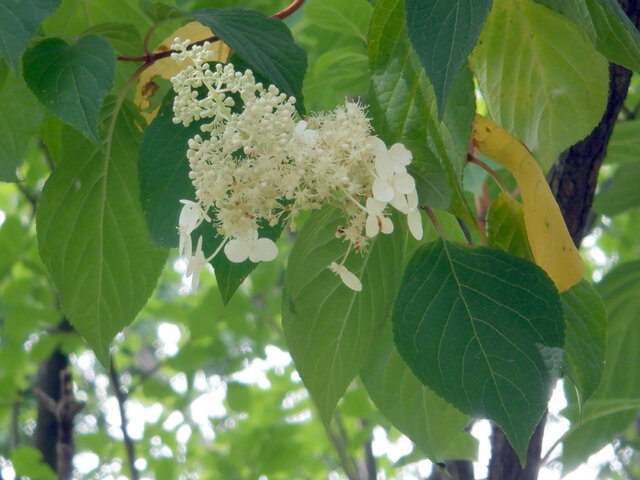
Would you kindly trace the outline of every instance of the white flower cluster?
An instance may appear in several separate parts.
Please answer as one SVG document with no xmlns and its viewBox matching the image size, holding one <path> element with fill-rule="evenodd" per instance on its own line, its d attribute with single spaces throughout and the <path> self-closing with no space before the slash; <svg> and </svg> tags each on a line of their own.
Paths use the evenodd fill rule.
<svg viewBox="0 0 640 480">
<path fill-rule="evenodd" d="M 180 253 L 189 259 L 187 274 L 192 276 L 192 289 L 197 288 L 200 269 L 224 248 L 224 253 L 231 262 L 274 260 L 278 252 L 275 242 L 259 235 L 261 226 L 272 226 L 289 221 L 295 231 L 295 219 L 300 211 L 319 208 L 329 202 L 343 211 L 345 222 L 335 234 L 349 242 L 344 258 L 328 266 L 351 289 L 358 291 L 363 287 L 357 276 L 347 270 L 344 263 L 350 251 L 363 252 L 367 246 L 367 240 L 381 232 L 387 234 L 393 232 L 393 223 L 386 213 L 388 204 L 407 215 L 410 231 L 418 239 L 422 239 L 422 226 L 414 180 L 406 170 L 412 155 L 401 143 L 387 148 L 382 140 L 371 135 L 371 127 L 361 104 L 348 103 L 332 112 L 320 114 L 299 121 L 295 120 L 295 98 L 287 96 L 272 85 L 265 87 L 256 81 L 251 71 L 236 72 L 232 64 L 209 66 L 207 44 L 186 50 L 189 42 L 176 39 L 174 59 L 179 63 L 188 58 L 193 63 L 171 79 L 176 95 L 174 102 L 174 122 L 187 126 L 193 121 L 211 119 L 201 126 L 201 133 L 190 140 L 187 155 L 191 169 L 190 176 L 196 191 L 196 200 L 181 200 L 184 205 L 179 218 Z M 217 250 L 207 257 L 202 251 L 202 237 L 198 239 L 196 249 L 193 253 L 191 234 L 203 222 L 210 222 L 222 240 Z"/>
</svg>

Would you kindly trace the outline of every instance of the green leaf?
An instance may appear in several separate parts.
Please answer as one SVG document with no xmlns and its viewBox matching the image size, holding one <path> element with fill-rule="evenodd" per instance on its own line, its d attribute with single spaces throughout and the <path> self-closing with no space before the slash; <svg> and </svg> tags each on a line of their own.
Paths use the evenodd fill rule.
<svg viewBox="0 0 640 480">
<path fill-rule="evenodd" d="M 496 0 L 471 58 L 474 71 L 488 109 L 494 121 L 527 145 L 543 168 L 548 168 L 562 151 L 589 134 L 599 121 L 606 107 L 608 87 L 608 63 L 567 18 L 529 0 Z"/>
<path fill-rule="evenodd" d="M 111 104 L 105 107 L 103 125 L 108 128 L 106 142 L 97 147 L 70 128 L 63 130 L 63 159 L 46 182 L 37 213 L 38 239 L 40 254 L 60 292 L 63 312 L 90 345 L 103 365 L 109 364 L 109 345 L 114 335 L 132 322 L 152 292 L 166 260 L 167 251 L 156 247 L 149 237 L 139 201 L 136 154 L 139 147 L 140 135 L 138 127 L 140 119 L 129 106 L 119 111 Z M 118 115 L 117 122 L 112 123 L 113 115 Z"/>
<path fill-rule="evenodd" d="M 564 368 L 565 375 L 571 380 L 578 390 L 580 403 L 584 403 L 596 390 L 600 384 L 604 368 L 607 325 L 607 315 L 601 297 L 592 285 L 584 279 L 571 288 L 561 293 L 561 298 L 565 314 L 565 345 Z"/>
<path fill-rule="evenodd" d="M 37 448 L 28 446 L 22 446 L 15 449 L 11 455 L 11 461 L 16 472 L 20 477 L 25 476 L 40 480 L 55 480 L 58 478 L 54 471 L 43 461 L 43 455 Z"/>
<path fill-rule="evenodd" d="M 164 22 L 170 20 L 180 19 L 185 17 L 185 13 L 173 6 L 162 3 L 158 3 L 147 0 L 142 0 L 140 3 L 141 10 L 156 23 Z"/>
<path fill-rule="evenodd" d="M 16 78 L 13 72 L 8 72 L 4 87 L 0 90 L 0 181 L 17 181 L 16 171 L 26 152 L 31 138 L 38 133 L 44 114 L 44 109 L 21 79 Z"/>
<path fill-rule="evenodd" d="M 607 155 L 604 163 L 617 167 L 611 178 L 603 182 L 594 200 L 593 209 L 599 213 L 612 217 L 633 208 L 640 206 L 640 193 L 634 180 L 640 175 L 640 134 L 640 120 L 629 121 L 617 123 L 607 148 Z"/>
<path fill-rule="evenodd" d="M 338 225 L 344 221 L 340 213 L 331 207 L 312 214 L 299 234 L 290 255 L 285 277 L 283 300 L 283 327 L 287 344 L 302 379 L 318 407 L 322 420 L 328 425 L 338 401 L 366 361 L 385 321 L 388 317 L 400 278 L 407 238 L 405 226 L 396 222 L 396 229 L 392 235 L 380 234 L 370 242 L 368 249 L 362 256 L 352 252 L 345 265 L 352 272 L 362 280 L 363 288 L 360 292 L 351 291 L 327 267 L 333 261 L 340 262 L 348 246 L 335 236 Z"/>
<path fill-rule="evenodd" d="M 368 25 L 372 10 L 371 5 L 365 0 L 350 0 L 348 3 L 341 0 L 310 0 L 305 6 L 304 14 L 306 19 L 312 23 L 322 28 L 330 30 L 350 36 L 355 36 L 366 40 Z"/>
<path fill-rule="evenodd" d="M 139 163 L 140 200 L 151 238 L 160 247 L 177 247 L 179 238 L 177 232 L 178 220 L 182 205 L 179 200 L 195 200 L 195 190 L 189 178 L 190 169 L 186 154 L 188 147 L 188 140 L 201 133 L 200 126 L 201 122 L 193 122 L 187 127 L 173 122 L 173 99 L 175 95 L 172 90 L 164 98 L 157 115 L 144 132 L 140 149 Z"/>
<path fill-rule="evenodd" d="M 397 429 L 409 437 L 422 451 L 432 461 L 443 461 L 449 444 L 461 433 L 470 419 L 423 385 L 411 372 L 396 350 L 393 342 L 390 328 L 386 325 L 380 340 L 374 349 L 368 362 L 363 368 L 360 375 L 371 398 L 375 405 Z"/>
<path fill-rule="evenodd" d="M 142 39 L 139 31 L 132 23 L 114 22 L 105 22 L 91 27 L 83 32 L 81 36 L 90 35 L 97 35 L 108 39 L 116 52 L 122 55 L 142 55 Z"/>
<path fill-rule="evenodd" d="M 65 122 L 77 129 L 95 143 L 99 142 L 97 121 L 100 110 L 113 82 L 115 71 L 115 52 L 107 40 L 94 34 L 79 38 L 72 46 L 59 38 L 48 38 L 26 52 L 24 56 L 24 79 L 42 103 Z"/>
<path fill-rule="evenodd" d="M 522 205 L 507 193 L 501 192 L 498 199 L 493 202 L 490 207 L 487 216 L 487 226 L 488 246 L 502 250 L 512 255 L 531 261 L 533 261 L 533 256 L 528 242 Z"/>
<path fill-rule="evenodd" d="M 482 247 L 465 247 L 440 240 L 418 250 L 409 263 L 395 305 L 392 318 L 395 346 L 414 373 L 424 384 L 463 412 L 475 417 L 488 417 L 500 426 L 523 463 L 525 459 L 529 439 L 544 412 L 561 365 L 564 336 L 563 313 L 557 291 L 548 276 L 536 265 L 498 250 Z"/>
<path fill-rule="evenodd" d="M 297 102 L 296 106 L 301 113 L 304 109 L 303 104 L 302 85 L 307 66 L 306 52 L 294 42 L 291 32 L 281 20 L 269 17 L 257 11 L 234 9 L 206 9 L 189 12 L 186 14 L 209 28 L 259 73 L 288 95 L 296 98 Z"/>
<path fill-rule="evenodd" d="M 597 287 L 608 313 L 607 341 L 605 351 L 605 365 L 600 386 L 584 407 L 583 418 L 580 417 L 580 409 L 574 406 L 563 412 L 571 421 L 572 425 L 576 425 L 563 441 L 563 463 L 568 472 L 581 463 L 589 455 L 599 450 L 632 424 L 638 413 L 637 401 L 640 396 L 640 377 L 632 367 L 640 362 L 640 351 L 637 347 L 640 342 L 640 300 L 638 293 L 640 286 L 640 260 L 622 264 L 610 271 Z M 611 409 L 610 402 L 616 402 L 617 408 Z M 627 401 L 629 409 L 624 408 Z"/>
<path fill-rule="evenodd" d="M 18 69 L 19 61 L 24 51 L 35 35 L 38 28 L 43 20 L 53 14 L 60 4 L 60 0 L 0 0 L 0 54 L 14 70 Z"/>
<path fill-rule="evenodd" d="M 533 0 L 568 17 L 581 30 L 584 36 L 592 40 L 597 50 L 612 62 L 640 73 L 640 33 L 622 9 L 617 0 Z"/>
<path fill-rule="evenodd" d="M 309 110 L 332 110 L 336 105 L 344 103 L 345 95 L 351 98 L 362 97 L 367 91 L 369 84 L 368 59 L 364 45 L 354 45 L 331 50 L 319 56 L 311 65 L 304 83 L 305 104 Z"/>
<path fill-rule="evenodd" d="M 370 66 L 373 71 L 371 86 L 367 98 L 372 118 L 372 123 L 378 135 L 389 144 L 398 141 L 406 144 L 412 150 L 414 157 L 411 167 L 415 174 L 421 203 L 444 208 L 451 206 L 455 213 L 470 223 L 474 223 L 473 217 L 464 199 L 461 184 L 462 167 L 464 163 L 475 109 L 475 101 L 471 76 L 468 69 L 462 69 L 451 94 L 452 98 L 440 122 L 437 118 L 435 95 L 416 54 L 412 49 L 406 31 L 404 5 L 403 0 L 380 0 L 374 9 L 369 32 L 369 44 Z M 441 180 L 443 173 L 448 177 L 449 188 L 442 187 Z M 428 182 L 427 177 L 430 172 L 434 173 L 434 181 Z M 432 187 L 436 188 L 431 195 L 425 195 Z"/>
<path fill-rule="evenodd" d="M 492 0 L 406 0 L 405 5 L 409 37 L 434 88 L 439 113 L 444 112 L 450 89 L 476 43 L 492 5 Z"/>
</svg>

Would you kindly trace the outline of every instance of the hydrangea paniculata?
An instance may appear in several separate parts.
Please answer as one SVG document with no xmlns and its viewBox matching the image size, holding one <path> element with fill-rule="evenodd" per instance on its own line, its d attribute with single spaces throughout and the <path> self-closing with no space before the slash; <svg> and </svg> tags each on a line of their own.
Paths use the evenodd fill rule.
<svg viewBox="0 0 640 480">
<path fill-rule="evenodd" d="M 188 58 L 192 63 L 171 79 L 176 95 L 173 106 L 174 122 L 188 126 L 191 122 L 205 120 L 200 128 L 202 133 L 189 140 L 187 155 L 196 198 L 181 200 L 184 205 L 179 220 L 180 254 L 188 257 L 193 288 L 200 276 L 195 271 L 222 251 L 231 262 L 271 261 L 278 255 L 274 241 L 260 235 L 260 225 L 274 225 L 290 221 L 293 230 L 298 212 L 331 204 L 343 211 L 344 223 L 336 234 L 349 243 L 341 263 L 333 262 L 327 267 L 342 279 L 346 286 L 358 292 L 362 287 L 360 280 L 343 265 L 351 250 L 361 254 L 367 247 L 368 240 L 380 232 L 387 234 L 393 232 L 393 223 L 387 212 L 389 205 L 407 215 L 410 231 L 418 240 L 423 236 L 414 180 L 405 168 L 411 161 L 411 152 L 399 143 L 387 149 L 383 141 L 371 134 L 372 128 L 362 105 L 348 102 L 331 112 L 313 115 L 303 120 L 296 120 L 295 101 L 272 85 L 266 87 L 255 79 L 251 71 L 237 72 L 231 64 L 210 66 L 207 62 L 208 44 L 187 49 L 190 41 L 175 39 L 173 59 L 179 63 Z M 223 236 L 219 248 L 207 258 L 202 251 L 200 238 L 194 255 L 191 234 L 203 221 L 212 224 L 212 235 Z"/>
</svg>

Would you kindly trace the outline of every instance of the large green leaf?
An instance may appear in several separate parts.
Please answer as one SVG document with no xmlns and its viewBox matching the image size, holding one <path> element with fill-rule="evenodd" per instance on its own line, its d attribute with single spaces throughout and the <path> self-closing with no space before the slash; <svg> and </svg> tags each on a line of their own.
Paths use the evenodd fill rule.
<svg viewBox="0 0 640 480">
<path fill-rule="evenodd" d="M 613 62 L 640 73 L 640 33 L 622 9 L 617 0 L 533 0 L 564 15 L 574 22 L 587 38 L 592 40 L 597 50 Z"/>
<path fill-rule="evenodd" d="M 637 402 L 640 397 L 640 379 L 634 366 L 640 364 L 640 297 L 638 293 L 640 286 L 640 260 L 620 265 L 607 274 L 597 288 L 604 302 L 608 315 L 607 342 L 605 352 L 605 366 L 600 387 L 585 405 L 582 420 L 580 414 L 580 409 L 570 404 L 565 413 L 572 423 L 572 430 L 563 443 L 563 463 L 566 470 L 571 470 L 581 463 L 589 455 L 595 452 L 614 439 L 616 435 L 625 430 L 634 420 L 638 414 Z M 611 409 L 611 403 L 618 405 L 615 409 Z M 624 409 L 627 402 L 630 409 Z M 606 414 L 602 415 L 599 408 Z"/>
<path fill-rule="evenodd" d="M 601 118 L 607 103 L 608 81 L 608 63 L 567 18 L 529 0 L 496 0 L 472 56 L 472 65 L 489 112 L 494 121 L 525 143 L 544 168 L 548 168 L 562 151 L 589 134 Z"/>
<path fill-rule="evenodd" d="M 70 45 L 60 38 L 48 38 L 27 51 L 24 56 L 24 78 L 29 86 L 44 105 L 68 124 L 76 128 L 95 143 L 99 142 L 98 131 L 98 116 L 104 100 L 109 93 L 115 74 L 115 52 L 107 40 L 96 35 L 90 35 L 79 38 L 75 43 Z"/>
<path fill-rule="evenodd" d="M 603 302 L 598 293 L 590 283 L 583 279 L 577 284 L 561 294 L 562 303 L 564 308 L 566 325 L 565 342 L 564 373 L 577 388 L 579 395 L 579 400 L 582 404 L 595 392 L 601 381 L 604 368 L 607 324 L 607 316 Z"/>
<path fill-rule="evenodd" d="M 347 3 L 342 0 L 310 0 L 305 6 L 305 18 L 320 27 L 341 33 L 347 35 L 356 36 L 365 40 L 372 9 L 371 5 L 365 0 L 351 0 Z"/>
<path fill-rule="evenodd" d="M 500 426 L 523 463 L 529 440 L 544 411 L 561 367 L 564 338 L 563 312 L 557 291 L 548 276 L 536 265 L 498 250 L 482 247 L 465 247 L 440 240 L 416 251 L 406 270 L 392 315 L 394 338 L 397 349 L 415 374 L 424 384 L 465 413 L 478 417 L 488 417 Z"/>
<path fill-rule="evenodd" d="M 22 54 L 35 35 L 42 21 L 54 13 L 60 4 L 60 0 L 0 0 L 0 54 L 16 71 Z"/>
<path fill-rule="evenodd" d="M 449 92 L 458 74 L 475 45 L 491 7 L 493 0 L 406 0 L 405 5 L 409 37 L 434 88 L 440 115 L 444 111 Z"/>
<path fill-rule="evenodd" d="M 156 247 L 150 239 L 140 205 L 137 178 L 137 153 L 141 136 L 137 124 L 140 120 L 130 107 L 117 112 L 110 103 L 105 109 L 103 124 L 107 129 L 106 141 L 97 147 L 69 127 L 63 131 L 63 159 L 46 182 L 37 213 L 38 243 L 40 254 L 60 292 L 63 312 L 91 346 L 102 364 L 109 365 L 109 345 L 114 335 L 131 323 L 152 292 L 166 260 L 167 250 Z M 118 115 L 117 122 L 111 123 L 113 115 Z"/>
<path fill-rule="evenodd" d="M 416 178 L 421 203 L 446 209 L 451 202 L 456 214 L 473 222 L 472 217 L 465 203 L 461 187 L 461 178 L 475 107 L 471 77 L 465 68 L 451 94 L 451 100 L 442 121 L 437 120 L 435 95 L 417 56 L 412 49 L 406 31 L 404 5 L 403 0 L 380 0 L 374 8 L 369 31 L 369 52 L 370 66 L 373 71 L 371 86 L 367 97 L 374 127 L 383 140 L 389 142 L 402 141 L 414 152 L 414 160 L 411 166 Z M 444 174 L 448 178 L 449 188 L 441 180 Z M 427 181 L 432 174 L 434 181 Z"/>
<path fill-rule="evenodd" d="M 0 181 L 17 181 L 16 170 L 21 163 L 29 144 L 30 139 L 37 134 L 43 119 L 44 109 L 22 80 L 16 77 L 13 72 L 8 72 L 6 81 L 0 92 Z"/>
<path fill-rule="evenodd" d="M 257 11 L 234 9 L 207 9 L 188 12 L 187 14 L 209 28 L 255 70 L 287 94 L 296 98 L 298 111 L 303 111 L 302 85 L 307 66 L 307 60 L 305 51 L 295 43 L 290 31 L 281 20 L 269 17 Z"/>
<path fill-rule="evenodd" d="M 428 389 L 414 376 L 398 353 L 393 342 L 390 328 L 385 326 L 381 339 L 373 351 L 370 359 L 361 371 L 360 375 L 373 402 L 395 427 L 410 438 L 422 451 L 427 457 L 435 461 L 444 461 L 448 445 L 459 435 L 469 421 L 469 417 L 463 414 Z"/>
<path fill-rule="evenodd" d="M 286 272 L 283 299 L 283 328 L 289 349 L 302 379 L 318 407 L 322 420 L 328 424 L 338 401 L 366 361 L 385 321 L 388 317 L 401 275 L 401 268 L 406 246 L 406 230 L 396 221 L 396 231 L 391 235 L 378 234 L 362 256 L 352 252 L 346 263 L 347 268 L 362 280 L 363 288 L 360 292 L 350 291 L 327 267 L 333 261 L 340 262 L 348 245 L 334 235 L 342 219 L 341 214 L 333 208 L 326 208 L 313 214 L 303 227 L 292 249 Z"/>
</svg>

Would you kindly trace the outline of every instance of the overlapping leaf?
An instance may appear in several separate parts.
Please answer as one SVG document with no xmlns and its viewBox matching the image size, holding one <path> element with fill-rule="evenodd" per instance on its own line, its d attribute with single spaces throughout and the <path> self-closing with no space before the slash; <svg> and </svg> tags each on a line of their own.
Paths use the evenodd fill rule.
<svg viewBox="0 0 640 480">
<path fill-rule="evenodd" d="M 561 365 L 564 340 L 563 314 L 559 297 L 553 284 L 543 271 L 534 264 L 497 250 L 484 247 L 468 248 L 440 240 L 418 250 L 411 260 L 403 278 L 392 316 L 394 339 L 397 349 L 414 373 L 424 384 L 465 413 L 478 417 L 487 417 L 499 424 L 522 462 L 526 457 L 528 442 L 545 409 Z"/>
<path fill-rule="evenodd" d="M 47 38 L 26 52 L 24 56 L 24 77 L 28 85 L 44 105 L 64 121 L 81 132 L 95 143 L 99 142 L 98 131 L 98 116 L 104 100 L 109 93 L 115 74 L 115 52 L 107 40 L 96 35 L 86 35 L 70 45 L 60 38 Z"/>
<path fill-rule="evenodd" d="M 17 181 L 16 170 L 20 164 L 29 144 L 30 139 L 38 132 L 43 119 L 44 109 L 24 83 L 17 78 L 13 72 L 8 72 L 5 84 L 0 91 L 0 181 Z"/>
<path fill-rule="evenodd" d="M 35 35 L 38 28 L 43 20 L 53 14 L 60 4 L 60 0 L 1 0 L 0 5 L 0 55 L 11 65 L 13 69 L 17 70 L 20 59 L 24 51 Z"/>
<path fill-rule="evenodd" d="M 351 291 L 327 267 L 333 261 L 340 262 L 348 245 L 334 235 L 341 220 L 341 213 L 331 207 L 313 213 L 301 231 L 291 252 L 285 277 L 285 290 L 283 296 L 283 328 L 289 349 L 302 379 L 318 407 L 322 420 L 327 423 L 331 420 L 334 408 L 350 383 L 368 359 L 383 324 L 388 317 L 401 274 L 401 267 L 406 245 L 406 231 L 396 222 L 396 231 L 391 235 L 380 234 L 372 240 L 367 251 L 361 256 L 352 252 L 346 263 L 347 268 L 361 279 L 364 289 L 359 292 Z"/>
<path fill-rule="evenodd" d="M 501 192 L 498 199 L 491 204 L 487 215 L 487 226 L 488 246 L 498 248 L 515 256 L 533 261 L 533 256 L 528 243 L 524 218 L 523 208 L 516 200 L 507 193 Z"/>
<path fill-rule="evenodd" d="M 600 386 L 582 410 L 572 405 L 563 413 L 568 416 L 572 423 L 571 432 L 563 442 L 563 463 L 567 471 L 573 470 L 588 455 L 597 451 L 632 424 L 638 413 L 637 400 L 640 396 L 640 378 L 634 368 L 629 368 L 640 363 L 640 351 L 637 347 L 640 343 L 640 297 L 637 292 L 640 287 L 640 262 L 636 261 L 623 264 L 609 272 L 597 288 L 604 302 L 608 315 L 607 339 L 605 352 L 605 366 Z"/>
<path fill-rule="evenodd" d="M 545 169 L 553 163 L 560 152 L 589 134 L 600 119 L 606 106 L 608 86 L 608 63 L 567 18 L 529 0 L 496 0 L 472 56 L 473 68 L 489 112 L 495 121 L 526 144 Z"/>
<path fill-rule="evenodd" d="M 435 461 L 444 461 L 447 447 L 463 430 L 470 419 L 428 389 L 414 376 L 398 353 L 393 343 L 390 328 L 386 325 L 380 340 L 360 375 L 371 398 L 377 407 L 392 423 L 399 430 L 410 438 L 422 451 L 424 455 Z"/>
<path fill-rule="evenodd" d="M 460 181 L 475 108 L 472 82 L 468 70 L 459 76 L 457 85 L 453 89 L 451 107 L 445 112 L 443 121 L 439 122 L 437 118 L 434 92 L 412 47 L 406 32 L 404 5 L 403 0 L 382 0 L 377 3 L 372 16 L 369 32 L 369 52 L 370 66 L 373 71 L 371 86 L 367 97 L 374 127 L 378 135 L 387 142 L 400 141 L 407 144 L 414 152 L 413 168 L 418 182 L 421 203 L 446 208 L 450 204 L 455 213 L 473 223 L 472 216 L 464 201 Z M 425 185 L 423 178 L 433 177 L 433 182 Z M 442 181 L 443 177 L 448 179 L 449 187 Z"/>
<path fill-rule="evenodd" d="M 613 62 L 640 73 L 640 33 L 622 9 L 617 0 L 533 0 L 564 15 L 574 22 L 587 38 L 592 40 L 597 50 Z"/>
<path fill-rule="evenodd" d="M 37 213 L 38 243 L 40 254 L 60 292 L 63 311 L 77 330 L 83 335 L 103 365 L 109 364 L 109 345 L 115 334 L 131 323 L 152 292 L 166 260 L 167 250 L 156 247 L 149 237 L 139 201 L 136 154 L 141 136 L 136 122 L 140 120 L 129 108 L 121 110 L 112 132 L 108 129 L 107 142 L 96 146 L 70 128 L 64 130 L 63 159 L 45 184 Z M 105 127 L 115 113 L 111 104 L 105 108 Z"/>
<path fill-rule="evenodd" d="M 604 368 L 607 325 L 607 316 L 603 302 L 595 288 L 587 280 L 582 280 L 572 288 L 562 293 L 561 297 L 565 314 L 566 330 L 564 368 L 565 374 L 576 387 L 579 394 L 579 400 L 581 404 L 590 398 L 600 384 Z"/>
<path fill-rule="evenodd" d="M 476 43 L 492 4 L 492 0 L 405 0 L 408 33 L 414 48 L 418 55 L 433 86 L 437 100 L 438 111 L 441 116 L 444 111 L 449 92 L 457 76 Z"/>
</svg>

